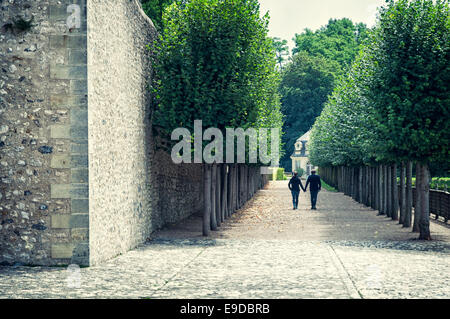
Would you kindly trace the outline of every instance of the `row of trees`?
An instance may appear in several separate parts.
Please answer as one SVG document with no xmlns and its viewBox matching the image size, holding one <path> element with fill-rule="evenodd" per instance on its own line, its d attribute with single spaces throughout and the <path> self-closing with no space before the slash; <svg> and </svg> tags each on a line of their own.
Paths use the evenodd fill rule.
<svg viewBox="0 0 450 319">
<path fill-rule="evenodd" d="M 413 231 L 420 231 L 420 239 L 431 239 L 429 227 L 429 164 L 441 163 L 448 166 L 449 161 L 450 123 L 450 89 L 450 30 L 449 1 L 415 0 L 389 1 L 379 12 L 379 20 L 375 29 L 371 34 L 368 44 L 360 52 L 348 73 L 339 79 L 337 85 L 312 129 L 310 155 L 312 162 L 321 167 L 325 178 L 355 198 L 376 208 L 382 213 L 400 221 L 406 227 L 411 226 L 411 179 L 413 162 L 415 166 L 417 198 L 415 207 Z M 400 175 L 400 194 L 397 185 L 397 175 Z M 400 196 L 400 217 L 398 213 L 398 196 Z"/>
<path fill-rule="evenodd" d="M 260 189 L 266 184 L 268 175 L 261 175 L 259 166 L 252 166 L 241 164 L 234 164 L 230 165 L 224 164 L 216 164 L 210 165 L 206 164 L 204 167 L 204 179 L 205 177 L 204 187 L 205 205 L 203 219 L 203 235 L 208 236 L 211 230 L 216 230 L 220 227 L 222 223 L 246 203 Z"/>
<path fill-rule="evenodd" d="M 363 23 L 353 23 L 350 19 L 344 18 L 342 19 L 330 19 L 327 25 L 315 31 L 307 29 L 302 33 L 295 35 L 295 46 L 291 60 L 283 66 L 281 74 L 282 78 L 279 88 L 282 105 L 282 111 L 285 116 L 283 143 L 287 150 L 281 161 L 282 166 L 288 171 L 291 167 L 290 157 L 293 151 L 296 139 L 311 128 L 317 116 L 319 116 L 328 97 L 334 89 L 337 79 L 348 70 L 359 50 L 359 46 L 367 40 L 369 30 Z M 283 56 L 283 44 L 280 39 L 275 39 L 275 45 L 281 63 Z"/>
<path fill-rule="evenodd" d="M 202 120 L 202 125 L 207 128 L 212 127 L 219 129 L 225 137 L 226 128 L 278 128 L 282 128 L 282 117 L 278 92 L 279 75 L 276 69 L 276 58 L 272 39 L 268 37 L 268 15 L 260 17 L 258 0 L 190 0 L 188 1 L 176 1 L 164 9 L 161 19 L 159 40 L 150 48 L 155 54 L 153 91 L 155 99 L 152 123 L 161 127 L 159 131 L 169 140 L 173 130 L 181 127 L 193 132 L 191 139 L 204 141 L 195 137 L 194 120 Z M 243 163 L 236 165 L 225 165 L 216 160 L 214 164 L 204 164 L 204 180 L 205 206 L 203 234 L 208 235 L 211 229 L 216 229 L 223 219 L 242 205 L 265 181 L 257 168 Z M 208 143 L 216 143 L 217 136 L 208 138 Z M 218 145 L 210 150 L 215 154 L 218 150 Z"/>
</svg>

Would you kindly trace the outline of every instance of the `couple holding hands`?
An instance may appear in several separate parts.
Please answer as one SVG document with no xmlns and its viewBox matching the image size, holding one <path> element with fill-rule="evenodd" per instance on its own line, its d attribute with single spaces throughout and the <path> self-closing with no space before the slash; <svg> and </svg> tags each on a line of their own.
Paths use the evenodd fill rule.
<svg viewBox="0 0 450 319">
<path fill-rule="evenodd" d="M 317 197 L 319 192 L 321 189 L 321 183 L 320 176 L 316 175 L 316 171 L 312 169 L 310 177 L 308 176 L 305 187 L 303 187 L 301 180 L 298 176 L 298 172 L 294 172 L 293 176 L 290 180 L 288 186 L 291 191 L 293 199 L 293 208 L 294 210 L 298 208 L 298 199 L 300 191 L 300 187 L 305 193 L 309 185 L 310 189 L 311 205 L 311 209 L 315 210 L 316 208 Z"/>
</svg>

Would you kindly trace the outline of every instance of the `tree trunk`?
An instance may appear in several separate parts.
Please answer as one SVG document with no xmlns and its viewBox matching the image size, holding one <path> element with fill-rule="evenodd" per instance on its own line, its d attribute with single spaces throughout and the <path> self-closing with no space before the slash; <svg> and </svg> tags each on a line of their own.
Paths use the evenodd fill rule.
<svg viewBox="0 0 450 319">
<path fill-rule="evenodd" d="M 221 188 L 222 192 L 221 197 L 221 221 L 224 222 L 224 221 L 227 217 L 226 211 L 227 205 L 227 166 L 226 164 L 222 164 L 221 180 L 222 182 Z"/>
<path fill-rule="evenodd" d="M 358 181 L 357 187 L 358 189 L 356 199 L 357 202 L 360 203 L 362 202 L 362 198 L 361 194 L 363 193 L 363 176 L 362 172 L 364 168 L 361 166 L 359 166 L 357 170 L 358 172 L 358 177 L 357 175 Z"/>
<path fill-rule="evenodd" d="M 392 220 L 398 220 L 398 212 L 399 200 L 398 195 L 397 174 L 397 164 L 394 163 L 391 167 L 391 174 L 392 194 Z"/>
<path fill-rule="evenodd" d="M 243 205 L 244 199 L 244 194 L 245 190 L 244 188 L 245 176 L 244 172 L 245 168 L 244 165 L 241 165 L 240 170 L 240 196 L 239 207 L 240 209 Z"/>
<path fill-rule="evenodd" d="M 246 193 L 245 202 L 247 202 L 250 198 L 250 168 L 249 166 L 245 166 L 246 168 L 245 172 L 246 180 Z"/>
<path fill-rule="evenodd" d="M 228 219 L 231 215 L 232 205 L 232 165 L 228 165 L 227 184 L 227 203 L 226 210 L 227 208 L 226 215 Z"/>
<path fill-rule="evenodd" d="M 387 184 L 387 165 L 383 165 L 383 214 L 386 215 L 387 215 L 387 208 L 388 210 L 387 203 L 387 195 L 388 191 Z"/>
<path fill-rule="evenodd" d="M 345 195 L 349 195 L 350 182 L 348 177 L 349 173 L 348 175 L 348 169 L 346 166 L 344 171 L 345 175 Z"/>
<path fill-rule="evenodd" d="M 421 180 L 422 174 L 421 169 L 421 165 L 418 161 L 416 164 L 416 172 L 415 191 L 416 193 L 414 207 L 414 219 L 412 232 L 419 232 L 419 223 L 421 214 L 422 202 L 422 192 L 418 192 L 418 185 L 421 185 Z"/>
<path fill-rule="evenodd" d="M 375 209 L 374 200 L 374 169 L 373 167 L 369 167 L 369 183 L 368 202 L 368 206 L 369 206 L 374 209 Z"/>
<path fill-rule="evenodd" d="M 386 196 L 387 204 L 387 208 L 386 213 L 387 217 L 391 217 L 392 215 L 392 184 L 391 173 L 391 169 L 390 165 L 386 165 L 386 174 L 387 194 L 387 198 Z"/>
<path fill-rule="evenodd" d="M 221 195 L 221 166 L 223 165 L 219 164 L 221 165 L 216 165 L 216 213 L 216 218 L 217 226 L 220 227 L 221 225 L 222 220 L 221 215 L 221 200 L 222 202 Z"/>
<path fill-rule="evenodd" d="M 374 169 L 374 205 L 374 209 L 379 211 L 379 166 L 376 166 Z"/>
<path fill-rule="evenodd" d="M 425 240 L 431 240 L 430 227 L 430 222 L 429 213 L 430 215 L 429 206 L 429 191 L 430 187 L 429 182 L 429 170 L 427 164 L 420 164 L 421 179 L 420 177 L 421 184 L 416 184 L 416 192 L 421 193 L 421 203 L 419 227 L 420 234 L 418 239 Z"/>
<path fill-rule="evenodd" d="M 351 196 L 351 185 L 352 187 L 351 182 L 352 182 L 351 177 L 351 172 L 350 168 L 346 167 L 346 174 L 347 184 L 346 182 L 347 186 L 347 194 L 345 195 L 350 196 Z"/>
<path fill-rule="evenodd" d="M 405 185 L 406 167 L 405 162 L 401 162 L 400 182 L 400 211 L 399 224 L 404 224 L 405 220 L 406 204 L 406 189 Z"/>
<path fill-rule="evenodd" d="M 337 189 L 340 193 L 342 191 L 341 184 L 341 167 L 339 167 L 341 166 L 337 167 Z"/>
<path fill-rule="evenodd" d="M 371 184 L 371 174 L 370 167 L 366 166 L 365 166 L 364 170 L 365 182 L 365 188 L 363 200 L 364 205 L 368 206 L 368 207 L 370 206 L 370 202 Z"/>
<path fill-rule="evenodd" d="M 243 197 L 243 181 L 244 179 L 243 168 L 244 170 L 243 165 L 240 165 L 239 170 L 239 198 L 238 207 L 239 209 L 242 207 Z"/>
<path fill-rule="evenodd" d="M 364 166 L 362 172 L 364 176 L 363 175 L 364 185 L 364 190 L 362 196 L 362 201 L 361 201 L 364 205 L 369 206 L 370 188 L 370 169 L 368 166 Z"/>
<path fill-rule="evenodd" d="M 235 192 L 236 200 L 236 208 L 235 213 L 239 208 L 239 201 L 240 195 L 239 197 L 240 185 L 240 166 L 239 163 L 236 167 L 235 178 L 237 179 L 235 180 L 236 186 L 236 194 Z"/>
<path fill-rule="evenodd" d="M 383 167 L 381 164 L 379 167 L 379 213 L 381 216 L 384 212 L 383 195 L 384 191 L 383 182 Z"/>
<path fill-rule="evenodd" d="M 412 205 L 413 201 L 412 186 L 412 162 L 408 160 L 406 167 L 406 200 L 405 215 L 403 225 L 403 227 L 411 227 L 412 219 Z"/>
<path fill-rule="evenodd" d="M 211 198 L 211 229 L 213 230 L 217 230 L 217 226 L 216 203 L 216 198 L 217 178 L 217 173 L 216 164 L 212 164 L 212 177 Z"/>
<path fill-rule="evenodd" d="M 347 177 L 347 171 L 346 167 L 343 167 L 343 174 L 342 178 L 343 182 L 343 191 L 344 195 L 347 195 L 348 182 Z"/>
<path fill-rule="evenodd" d="M 367 205 L 367 196 L 369 188 L 369 183 L 368 176 L 367 172 L 368 172 L 367 168 L 369 168 L 367 166 L 363 166 L 361 170 L 360 169 L 360 173 L 362 176 L 361 181 L 362 179 L 362 184 L 360 196 L 360 203 Z"/>
<path fill-rule="evenodd" d="M 204 200 L 203 223 L 203 236 L 209 236 L 211 227 L 210 217 L 211 215 L 211 167 L 208 163 L 203 165 L 204 175 Z"/>
<path fill-rule="evenodd" d="M 232 206 L 231 212 L 233 215 L 236 210 L 236 164 L 233 164 L 233 174 L 232 178 L 233 182 L 233 187 L 232 202 L 231 206 Z"/>
<path fill-rule="evenodd" d="M 236 179 L 236 194 L 235 192 L 236 198 L 236 204 L 235 202 L 236 207 L 235 212 L 239 209 L 240 191 L 240 164 L 237 164 L 236 167 L 236 173 L 235 171 Z"/>
<path fill-rule="evenodd" d="M 356 200 L 356 196 L 357 182 L 356 170 L 353 166 L 351 169 L 352 183 L 351 197 L 355 200 Z"/>
</svg>

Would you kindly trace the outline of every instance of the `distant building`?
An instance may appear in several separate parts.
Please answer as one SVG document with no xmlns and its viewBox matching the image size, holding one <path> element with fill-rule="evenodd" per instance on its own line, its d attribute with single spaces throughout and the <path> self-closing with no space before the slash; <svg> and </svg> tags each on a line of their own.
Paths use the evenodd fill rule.
<svg viewBox="0 0 450 319">
<path fill-rule="evenodd" d="M 310 162 L 308 157 L 309 153 L 307 145 L 309 141 L 310 133 L 311 131 L 306 132 L 306 133 L 296 140 L 294 147 L 295 147 L 293 154 L 291 155 L 292 165 L 292 171 L 299 171 L 300 168 L 303 169 L 306 174 L 309 175 L 311 174 L 311 170 L 316 169 Z"/>
</svg>

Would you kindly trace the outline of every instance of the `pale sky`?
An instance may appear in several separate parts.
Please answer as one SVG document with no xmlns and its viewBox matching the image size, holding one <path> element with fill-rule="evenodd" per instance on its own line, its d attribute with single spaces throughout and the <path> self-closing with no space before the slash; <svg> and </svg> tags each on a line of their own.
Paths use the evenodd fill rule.
<svg viewBox="0 0 450 319">
<path fill-rule="evenodd" d="M 259 0 L 261 13 L 263 14 L 269 11 L 270 19 L 269 30 L 269 36 L 276 37 L 287 40 L 291 51 L 294 46 L 292 39 L 296 33 L 301 33 L 306 28 L 315 30 L 326 24 L 330 18 L 349 18 L 354 22 L 361 22 L 366 23 L 369 27 L 373 26 L 376 20 L 376 9 L 385 3 L 385 0 Z"/>
</svg>

